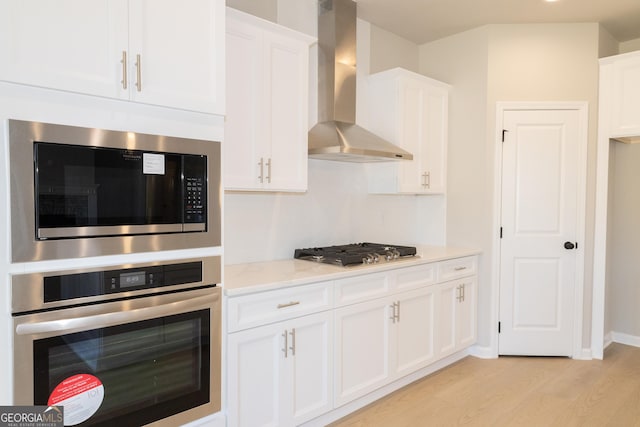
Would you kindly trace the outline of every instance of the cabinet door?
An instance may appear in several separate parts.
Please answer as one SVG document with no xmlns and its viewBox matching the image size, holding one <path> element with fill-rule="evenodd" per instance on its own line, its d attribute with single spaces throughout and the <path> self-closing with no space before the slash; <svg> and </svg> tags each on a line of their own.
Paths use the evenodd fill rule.
<svg viewBox="0 0 640 427">
<path fill-rule="evenodd" d="M 3 0 L 0 5 L 0 55 L 2 62 L 0 69 L 0 79 L 17 83 L 109 97 L 129 97 L 121 82 L 123 78 L 122 53 L 127 51 L 127 0 Z"/>
<path fill-rule="evenodd" d="M 365 116 L 365 125 L 375 132 L 413 154 L 413 160 L 376 164 L 368 167 L 370 192 L 379 193 L 443 194 L 446 189 L 446 160 L 448 129 L 448 85 L 429 78 L 400 68 L 396 68 L 372 75 L 369 82 L 371 104 L 369 117 Z"/>
<path fill-rule="evenodd" d="M 264 178 L 261 179 L 260 158 L 264 162 L 270 155 L 267 138 L 260 130 L 265 126 L 266 117 L 261 113 L 265 102 L 262 82 L 263 70 L 262 31 L 254 26 L 235 20 L 228 19 L 226 30 L 226 83 L 227 95 L 226 107 L 224 157 L 224 178 L 225 188 L 233 190 L 262 189 Z"/>
<path fill-rule="evenodd" d="M 477 332 L 476 308 L 477 302 L 477 279 L 475 275 L 461 280 L 461 299 L 457 306 L 456 328 L 457 342 L 457 350 L 468 347 L 476 342 Z"/>
<path fill-rule="evenodd" d="M 640 134 L 640 54 L 626 57 L 613 63 L 613 86 L 613 98 L 611 115 L 612 127 L 611 131 L 613 136 L 636 136 Z"/>
<path fill-rule="evenodd" d="M 391 300 L 384 298 L 336 309 L 334 313 L 336 353 L 335 364 L 335 405 L 339 406 L 371 392 L 388 382 L 390 377 L 389 362 L 390 329 L 392 324 L 392 318 Z"/>
<path fill-rule="evenodd" d="M 131 96 L 134 101 L 183 109 L 224 115 L 224 2 L 220 0 L 186 0 L 179 2 L 171 0 L 130 0 L 129 36 L 130 34 L 129 53 Z"/>
<path fill-rule="evenodd" d="M 420 163 L 422 167 L 419 178 L 425 193 L 436 194 L 446 193 L 446 160 L 448 133 L 448 90 L 438 86 L 427 86 L 423 91 L 423 100 L 425 111 L 423 119 L 423 130 L 424 134 L 422 138 L 423 143 L 420 152 Z"/>
<path fill-rule="evenodd" d="M 272 426 L 276 427 L 285 425 L 282 419 L 283 410 L 286 406 L 291 393 L 287 393 L 287 385 L 292 381 L 285 364 L 286 360 L 284 356 L 286 328 L 280 323 L 273 325 L 265 326 L 228 335 L 228 360 L 227 364 L 228 376 L 228 418 L 229 426 Z"/>
<path fill-rule="evenodd" d="M 293 371 L 293 395 L 291 399 L 293 420 L 292 425 L 298 425 L 329 411 L 333 408 L 332 394 L 333 384 L 333 325 L 331 312 L 325 312 L 296 319 L 289 322 L 289 345 L 294 348 L 290 361 Z"/>
<path fill-rule="evenodd" d="M 436 357 L 439 359 L 449 355 L 456 351 L 456 323 L 457 309 L 459 294 L 458 281 L 451 281 L 436 286 L 436 317 L 437 321 L 436 332 Z"/>
<path fill-rule="evenodd" d="M 392 359 L 392 364 L 395 377 L 399 378 L 426 366 L 435 359 L 435 337 L 434 333 L 435 317 L 435 288 L 431 286 L 400 294 L 394 297 L 397 304 L 396 312 L 397 318 L 393 330 L 394 338 L 392 348 L 393 352 Z"/>
<path fill-rule="evenodd" d="M 271 190 L 292 191 L 303 191 L 307 190 L 308 112 L 308 79 L 309 49 L 306 43 L 277 34 L 265 33 L 265 86 L 267 103 L 264 113 L 270 119 L 266 124 L 265 132 L 270 143 L 270 155 L 266 167 L 266 187 Z"/>
</svg>

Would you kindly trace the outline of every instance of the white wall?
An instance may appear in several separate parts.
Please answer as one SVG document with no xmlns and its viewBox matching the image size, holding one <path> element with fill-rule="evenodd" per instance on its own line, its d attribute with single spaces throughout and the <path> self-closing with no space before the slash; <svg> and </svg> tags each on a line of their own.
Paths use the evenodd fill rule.
<svg viewBox="0 0 640 427">
<path fill-rule="evenodd" d="M 292 259 L 295 248 L 302 248 L 368 241 L 399 244 L 442 244 L 444 240 L 444 205 L 440 197 L 390 196 L 368 195 L 365 169 L 363 164 L 315 160 L 309 160 L 309 192 L 302 194 L 276 193 L 226 193 L 225 198 L 225 263 L 231 264 L 279 259 Z"/>
<path fill-rule="evenodd" d="M 494 206 L 494 189 L 496 136 L 495 123 L 496 103 L 500 101 L 589 101 L 589 123 L 587 221 L 586 229 L 591 230 L 593 226 L 597 108 L 599 28 L 597 24 L 529 24 L 525 25 L 489 25 L 424 45 L 420 47 L 420 72 L 436 78 L 448 78 L 454 89 L 451 100 L 450 133 L 450 190 L 448 194 L 447 221 L 448 225 L 447 242 L 480 247 L 483 251 L 479 296 L 479 344 L 486 346 L 494 345 L 495 329 L 491 323 L 496 309 L 491 303 L 498 299 L 490 292 L 495 278 L 491 270 L 498 252 L 493 247 L 495 240 L 494 219 L 498 214 Z M 590 334 L 592 239 L 590 232 L 586 241 L 585 296 L 586 319 L 583 344 L 588 346 Z M 460 170 L 456 171 L 455 167 L 470 168 L 474 175 L 462 178 Z M 473 214 L 463 212 L 466 198 L 474 205 Z M 458 232 L 467 228 L 475 231 L 464 233 Z M 483 202 L 474 204 L 479 197 Z M 463 154 L 468 149 L 468 158 Z"/>
</svg>

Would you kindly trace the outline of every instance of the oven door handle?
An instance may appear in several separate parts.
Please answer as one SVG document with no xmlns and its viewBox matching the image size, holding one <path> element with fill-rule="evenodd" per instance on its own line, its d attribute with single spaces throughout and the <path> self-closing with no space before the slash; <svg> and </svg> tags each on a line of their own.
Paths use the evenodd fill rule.
<svg viewBox="0 0 640 427">
<path fill-rule="evenodd" d="M 54 332 L 61 332 L 79 330 L 85 330 L 123 324 L 157 317 L 161 317 L 183 312 L 192 309 L 197 309 L 210 304 L 216 299 L 211 295 L 206 295 L 155 306 L 125 311 L 119 311 L 76 318 L 72 318 L 32 323 L 26 323 L 17 325 L 16 330 L 16 335 L 31 335 Z"/>
</svg>

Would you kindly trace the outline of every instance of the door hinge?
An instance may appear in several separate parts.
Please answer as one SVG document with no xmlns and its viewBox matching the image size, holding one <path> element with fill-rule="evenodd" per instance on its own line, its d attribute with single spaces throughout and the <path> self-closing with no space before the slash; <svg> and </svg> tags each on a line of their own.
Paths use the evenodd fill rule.
<svg viewBox="0 0 640 427">
<path fill-rule="evenodd" d="M 503 229 L 504 228 L 500 227 L 500 234 L 499 236 L 501 240 L 503 237 Z"/>
<path fill-rule="evenodd" d="M 498 322 L 498 333 L 501 333 L 501 322 Z"/>
<path fill-rule="evenodd" d="M 502 132 L 502 142 L 505 142 L 505 133 L 509 131 L 505 129 L 503 129 Z"/>
</svg>

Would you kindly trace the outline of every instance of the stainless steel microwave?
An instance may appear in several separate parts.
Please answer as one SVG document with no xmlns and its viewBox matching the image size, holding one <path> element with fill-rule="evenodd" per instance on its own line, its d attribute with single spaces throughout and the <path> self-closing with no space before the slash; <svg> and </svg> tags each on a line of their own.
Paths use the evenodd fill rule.
<svg viewBox="0 0 640 427">
<path fill-rule="evenodd" d="M 18 262 L 154 251 L 219 246 L 221 238 L 220 175 L 220 146 L 219 142 L 165 136 L 13 120 L 9 120 L 10 183 L 12 260 Z"/>
</svg>

